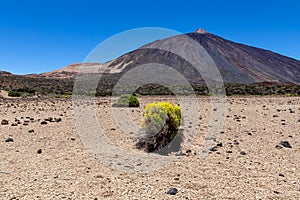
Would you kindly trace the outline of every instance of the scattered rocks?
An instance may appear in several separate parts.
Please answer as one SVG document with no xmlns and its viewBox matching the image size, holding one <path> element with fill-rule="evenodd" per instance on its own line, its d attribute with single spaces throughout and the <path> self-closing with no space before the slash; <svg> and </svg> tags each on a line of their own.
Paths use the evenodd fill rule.
<svg viewBox="0 0 300 200">
<path fill-rule="evenodd" d="M 54 122 L 54 119 L 51 117 L 47 118 L 43 121 Z"/>
<path fill-rule="evenodd" d="M 37 152 L 38 154 L 42 154 L 42 149 L 38 149 Z"/>
<path fill-rule="evenodd" d="M 292 147 L 288 141 L 284 141 L 280 142 L 280 144 L 281 145 L 286 148 L 292 148 Z"/>
<path fill-rule="evenodd" d="M 284 174 L 280 173 L 279 174 L 280 177 L 285 177 Z"/>
<path fill-rule="evenodd" d="M 175 156 L 182 156 L 183 155 L 181 150 L 177 152 L 176 151 Z"/>
<path fill-rule="evenodd" d="M 63 120 L 60 118 L 55 118 L 55 120 L 54 118 L 55 122 L 61 122 Z"/>
<path fill-rule="evenodd" d="M 10 137 L 6 139 L 5 142 L 14 142 L 14 139 Z"/>
<path fill-rule="evenodd" d="M 43 121 L 42 120 L 41 125 L 46 125 L 47 123 L 47 121 Z"/>
<path fill-rule="evenodd" d="M 222 142 L 220 142 L 215 145 L 218 147 L 222 147 L 223 146 Z"/>
<path fill-rule="evenodd" d="M 169 195 L 176 195 L 178 193 L 178 189 L 174 188 L 172 188 L 166 193 Z"/>
<path fill-rule="evenodd" d="M 1 121 L 1 125 L 8 125 L 9 123 L 9 121 L 5 119 L 4 119 Z"/>
<path fill-rule="evenodd" d="M 214 147 L 209 148 L 209 151 L 214 152 L 218 151 L 217 150 L 217 146 L 212 146 Z"/>
</svg>

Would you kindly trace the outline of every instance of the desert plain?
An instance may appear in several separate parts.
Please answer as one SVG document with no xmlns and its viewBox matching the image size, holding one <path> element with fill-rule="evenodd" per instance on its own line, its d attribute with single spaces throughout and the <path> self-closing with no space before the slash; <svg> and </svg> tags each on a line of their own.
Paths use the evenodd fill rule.
<svg viewBox="0 0 300 200">
<path fill-rule="evenodd" d="M 227 97 L 225 106 L 224 125 L 218 134 L 217 145 L 209 151 L 207 156 L 200 157 L 202 144 L 208 131 L 211 127 L 211 103 L 209 97 L 197 97 L 201 108 L 201 116 L 197 122 L 188 126 L 196 129 L 195 139 L 189 149 L 183 149 L 180 155 L 176 156 L 175 161 L 158 170 L 145 173 L 129 173 L 125 171 L 120 171 L 104 164 L 91 153 L 82 142 L 77 130 L 74 117 L 74 105 L 71 99 L 39 98 L 8 98 L 0 99 L 0 111 L 1 115 L 0 136 L 0 199 L 137 199 L 290 199 L 300 199 L 300 97 L 270 96 L 237 96 Z M 135 153 L 133 134 L 124 133 L 111 116 L 112 107 L 110 97 L 100 97 L 95 99 L 94 104 L 98 119 L 105 133 L 116 145 Z M 144 107 L 148 103 L 155 101 L 175 101 L 173 97 L 160 96 L 150 97 L 143 96 L 139 98 L 141 104 L 139 108 L 122 108 L 130 111 L 130 115 L 138 124 L 142 120 Z M 179 191 L 174 196 L 166 193 L 173 187 Z M 144 165 L 142 159 L 140 165 Z"/>
</svg>

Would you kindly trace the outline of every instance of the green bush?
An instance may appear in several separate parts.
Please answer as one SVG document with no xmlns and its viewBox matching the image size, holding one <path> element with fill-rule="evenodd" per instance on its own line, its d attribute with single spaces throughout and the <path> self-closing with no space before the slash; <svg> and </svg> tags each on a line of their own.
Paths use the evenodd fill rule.
<svg viewBox="0 0 300 200">
<path fill-rule="evenodd" d="M 34 94 L 35 92 L 35 90 L 30 88 L 26 88 L 28 87 L 24 88 L 20 88 L 16 90 L 17 92 L 24 93 Z"/>
<path fill-rule="evenodd" d="M 138 100 L 136 96 L 132 95 L 131 95 L 125 94 L 127 95 L 121 95 L 121 97 L 116 101 L 118 102 L 112 105 L 115 107 L 139 107 L 139 105 L 140 105 Z"/>
<path fill-rule="evenodd" d="M 181 121 L 181 111 L 179 106 L 171 104 L 170 102 L 160 102 L 156 103 L 152 103 L 147 105 L 145 109 L 144 119 L 142 123 L 142 127 L 145 133 L 146 133 L 146 137 L 140 138 L 136 144 L 137 149 L 143 149 L 147 152 L 152 152 L 161 149 L 166 146 L 174 139 L 178 132 Z"/>
<path fill-rule="evenodd" d="M 8 93 L 8 96 L 13 97 L 21 97 L 22 95 L 22 93 L 14 90 L 10 90 Z"/>
</svg>

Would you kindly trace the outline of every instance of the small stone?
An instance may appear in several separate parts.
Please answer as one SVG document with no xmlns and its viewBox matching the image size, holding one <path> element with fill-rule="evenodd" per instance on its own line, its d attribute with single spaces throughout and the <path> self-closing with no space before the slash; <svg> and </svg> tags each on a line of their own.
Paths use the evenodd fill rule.
<svg viewBox="0 0 300 200">
<path fill-rule="evenodd" d="M 55 118 L 55 122 L 61 122 L 63 120 L 60 118 Z"/>
<path fill-rule="evenodd" d="M 209 147 L 209 151 L 213 152 L 217 151 L 217 147 L 215 146 L 210 148 Z"/>
<path fill-rule="evenodd" d="M 178 193 L 178 189 L 174 188 L 172 188 L 166 193 L 169 195 L 176 195 Z"/>
<path fill-rule="evenodd" d="M 48 117 L 50 118 L 45 119 L 45 121 L 53 122 L 53 118 L 52 117 Z"/>
<path fill-rule="evenodd" d="M 274 119 L 276 117 L 280 117 L 277 115 L 273 115 Z"/>
<path fill-rule="evenodd" d="M 275 148 L 280 149 L 284 148 L 280 145 L 276 145 Z"/>
<path fill-rule="evenodd" d="M 222 142 L 220 142 L 215 145 L 218 147 L 222 147 L 223 146 Z"/>
<path fill-rule="evenodd" d="M 286 148 L 292 148 L 292 147 L 288 141 L 284 141 L 280 142 L 280 144 L 281 145 Z"/>
<path fill-rule="evenodd" d="M 13 123 L 13 124 L 10 125 L 12 126 L 18 126 L 18 124 L 17 123 Z"/>
<path fill-rule="evenodd" d="M 43 153 L 42 152 L 42 149 L 38 149 L 37 152 L 39 154 Z"/>
<path fill-rule="evenodd" d="M 8 125 L 9 124 L 8 120 L 3 119 L 1 122 L 1 125 Z"/>
<path fill-rule="evenodd" d="M 6 139 L 5 142 L 14 142 L 13 138 L 10 137 Z"/>
<path fill-rule="evenodd" d="M 29 133 L 34 133 L 34 130 L 32 129 L 27 132 Z"/>
<path fill-rule="evenodd" d="M 74 141 L 75 141 L 75 138 L 72 137 L 71 140 Z"/>
<path fill-rule="evenodd" d="M 192 152 L 189 148 L 188 150 L 186 150 L 187 155 L 188 154 Z"/>
<path fill-rule="evenodd" d="M 48 123 L 46 121 L 42 121 L 41 124 L 42 125 L 46 125 Z"/>
<path fill-rule="evenodd" d="M 280 194 L 280 192 L 276 191 L 273 192 L 276 194 Z"/>
<path fill-rule="evenodd" d="M 111 128 L 111 131 L 115 131 L 117 129 L 115 128 Z"/>
<path fill-rule="evenodd" d="M 300 117 L 298 120 L 299 124 L 300 122 Z"/>
<path fill-rule="evenodd" d="M 181 179 L 179 177 L 175 177 L 174 180 L 179 181 Z"/>
<path fill-rule="evenodd" d="M 284 174 L 280 173 L 279 172 L 279 176 L 284 177 L 285 177 Z"/>
<path fill-rule="evenodd" d="M 245 155 L 247 154 L 243 151 L 241 151 L 240 153 L 241 155 Z"/>
<path fill-rule="evenodd" d="M 175 153 L 175 156 L 182 156 L 182 151 L 179 151 Z"/>
</svg>

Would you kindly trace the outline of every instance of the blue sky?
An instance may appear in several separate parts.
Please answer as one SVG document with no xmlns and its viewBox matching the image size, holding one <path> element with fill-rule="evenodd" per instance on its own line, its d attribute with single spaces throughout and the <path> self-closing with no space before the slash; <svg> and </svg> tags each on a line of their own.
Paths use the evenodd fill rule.
<svg viewBox="0 0 300 200">
<path fill-rule="evenodd" d="M 172 29 L 184 33 L 191 32 L 200 27 L 212 33 L 234 41 L 271 50 L 300 60 L 300 3 L 296 1 L 267 1 L 259 0 L 243 1 L 225 0 L 171 1 L 154 0 L 148 1 L 115 1 L 87 0 L 83 1 L 55 0 L 0 0 L 0 70 L 5 70 L 18 74 L 37 73 L 54 70 L 76 62 L 82 62 L 91 50 L 104 40 L 123 31 L 143 27 L 159 27 Z"/>
</svg>

